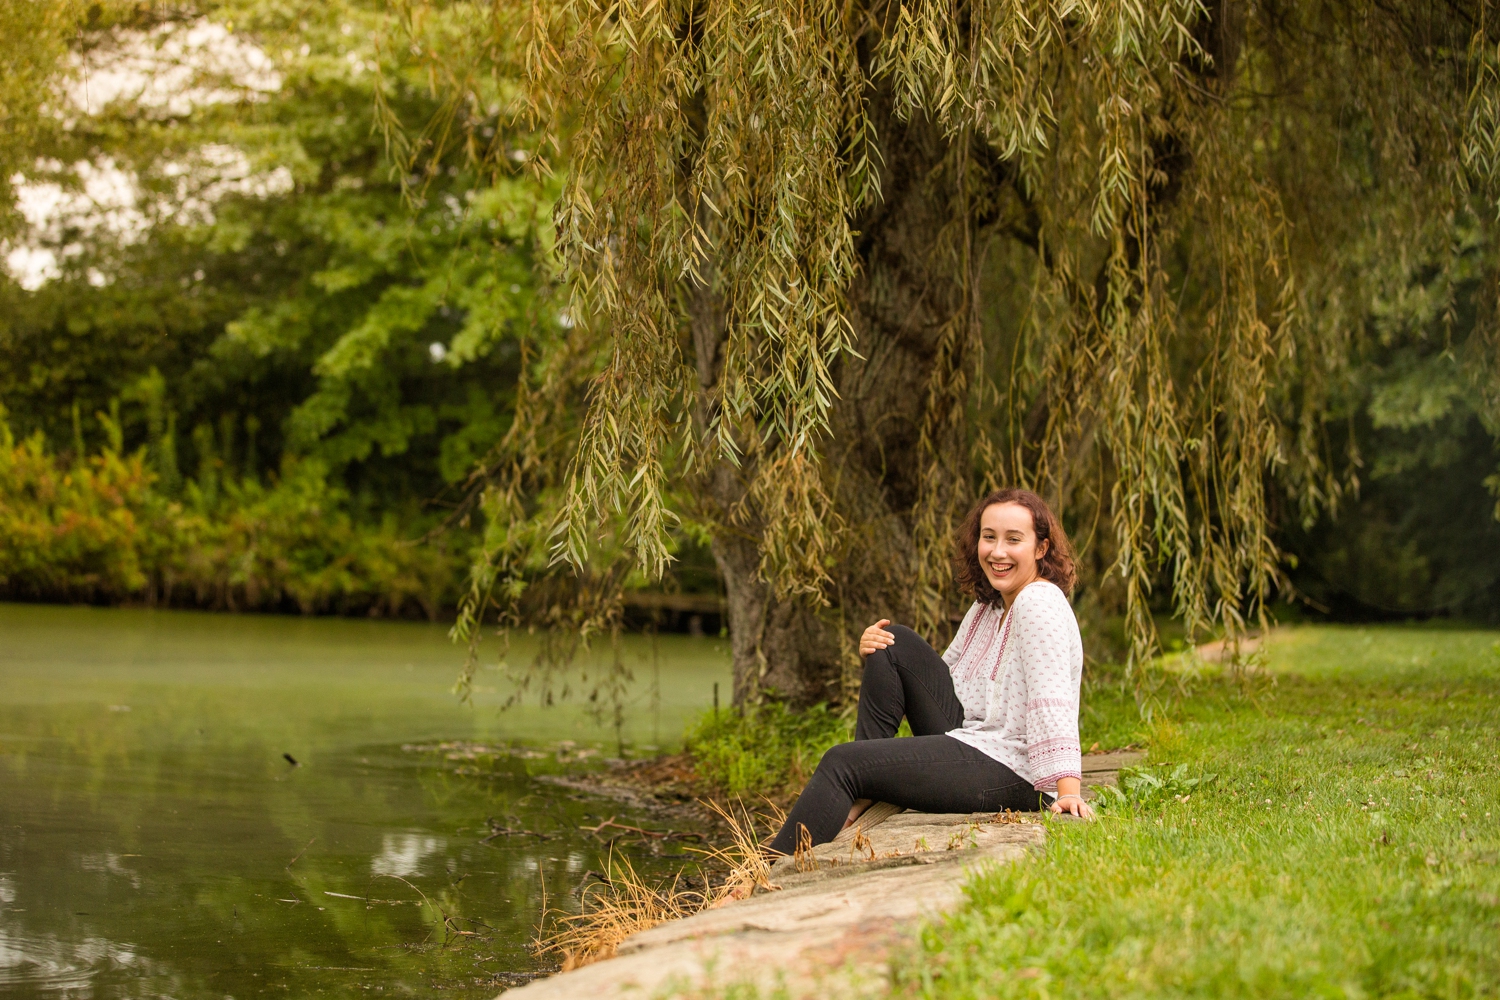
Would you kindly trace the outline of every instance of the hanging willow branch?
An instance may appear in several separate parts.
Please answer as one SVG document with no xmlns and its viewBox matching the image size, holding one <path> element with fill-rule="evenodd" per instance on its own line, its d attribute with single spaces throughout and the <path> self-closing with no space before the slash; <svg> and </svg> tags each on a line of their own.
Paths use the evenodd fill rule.
<svg viewBox="0 0 1500 1000">
<path fill-rule="evenodd" d="M 975 363 L 983 354 L 974 294 L 979 256 L 972 204 L 991 196 L 964 162 L 974 137 L 1003 158 L 1024 161 L 1033 187 L 1064 186 L 1061 205 L 1035 190 L 1053 279 L 1074 306 L 1047 332 L 1047 382 L 1070 385 L 1074 396 L 1053 402 L 1039 453 L 1011 475 L 1039 482 L 1070 452 L 1081 421 L 1113 463 L 1116 547 L 1137 651 L 1148 650 L 1152 634 L 1146 599 L 1159 559 L 1227 565 L 1214 575 L 1191 569 L 1176 576 L 1179 608 L 1195 622 L 1229 610 L 1234 625 L 1244 578 L 1262 596 L 1276 556 L 1255 513 L 1224 533 L 1191 531 L 1184 468 L 1189 434 L 1166 348 L 1174 318 L 1157 250 L 1152 198 L 1155 142 L 1174 133 L 1167 103 L 1182 99 L 1178 71 L 1204 55 L 1191 30 L 1202 9 L 1186 0 L 1163 4 L 570 3 L 534 6 L 528 53 L 536 113 L 541 120 L 575 116 L 567 154 L 573 165 L 559 211 L 559 241 L 575 291 L 573 314 L 612 338 L 613 359 L 596 384 L 565 518 L 564 556 L 581 563 L 595 527 L 618 510 L 642 566 L 662 571 L 671 516 L 662 505 L 669 447 L 697 460 L 748 463 L 746 498 L 760 513 L 762 573 L 781 592 L 824 596 L 841 520 L 822 484 L 819 462 L 836 401 L 834 368 L 857 350 L 847 293 L 859 267 L 853 223 L 880 194 L 879 151 L 868 95 L 886 88 L 898 118 L 926 117 L 939 123 L 957 176 L 952 221 L 935 243 L 954 257 L 958 306 L 942 329 L 915 458 L 925 466 L 915 512 L 917 618 L 931 630 L 946 616 L 946 540 L 967 483 L 965 413 Z M 705 390 L 681 355 L 681 288 L 710 285 L 722 304 L 724 347 L 718 380 Z M 1224 365 L 1225 379 L 1199 382 L 1194 404 L 1214 409 L 1221 394 L 1264 401 L 1265 366 Z M 1261 450 L 1204 448 L 1197 442 L 1204 468 L 1229 481 L 1259 480 L 1268 457 Z M 1277 337 L 1253 310 L 1224 314 L 1226 352 Z M 1079 238 L 1107 248 L 1102 272 L 1077 261 Z M 1264 406 L 1247 414 L 1252 439 L 1266 439 L 1271 417 Z M 1088 206 L 1087 230 L 1048 211 Z M 1207 608 L 1210 586 L 1228 597 Z"/>
<path fill-rule="evenodd" d="M 1282 579 L 1273 523 L 1278 491 L 1305 524 L 1358 484 L 1359 454 L 1334 454 L 1324 428 L 1373 307 L 1421 267 L 1450 267 L 1456 222 L 1495 194 L 1500 171 L 1500 63 L 1486 8 L 1434 3 L 1387 9 L 1331 0 L 1290 5 L 1168 0 L 537 0 L 490 8 L 522 23 L 524 116 L 547 143 L 532 167 L 562 180 L 554 221 L 572 323 L 604 349 L 559 505 L 553 557 L 583 567 L 606 545 L 652 576 L 667 569 L 675 520 L 686 509 L 722 539 L 750 539 L 768 595 L 754 597 L 760 636 L 774 602 L 833 603 L 840 629 L 893 609 L 937 640 L 959 604 L 946 566 L 952 523 L 977 492 L 1000 483 L 1027 484 L 1049 496 L 1087 546 L 1084 601 L 1125 613 L 1133 665 L 1156 648 L 1152 614 L 1168 606 L 1193 630 L 1218 624 L 1234 635 L 1259 620 Z M 1475 373 L 1490 369 L 1484 336 L 1469 353 Z M 767 668 L 760 637 L 743 652 Z"/>
</svg>

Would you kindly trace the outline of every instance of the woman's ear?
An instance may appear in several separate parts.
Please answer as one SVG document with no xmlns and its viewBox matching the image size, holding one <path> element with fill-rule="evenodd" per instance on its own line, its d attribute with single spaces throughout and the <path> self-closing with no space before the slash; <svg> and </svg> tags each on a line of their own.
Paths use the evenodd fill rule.
<svg viewBox="0 0 1500 1000">
<path fill-rule="evenodd" d="M 1038 562 L 1045 558 L 1050 549 L 1050 539 L 1043 539 L 1037 544 L 1035 557 Z"/>
</svg>

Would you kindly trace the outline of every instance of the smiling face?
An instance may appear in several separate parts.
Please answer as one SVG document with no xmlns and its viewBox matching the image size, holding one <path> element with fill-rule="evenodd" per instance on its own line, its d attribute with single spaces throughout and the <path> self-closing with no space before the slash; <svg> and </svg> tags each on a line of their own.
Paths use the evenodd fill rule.
<svg viewBox="0 0 1500 1000">
<path fill-rule="evenodd" d="M 978 557 L 981 567 L 991 586 L 1000 593 L 1007 609 L 1021 589 L 1039 577 L 1038 561 L 1046 555 L 1049 545 L 1047 541 L 1038 542 L 1031 512 L 1020 504 L 1004 503 L 990 505 L 982 512 L 978 544 Z"/>
</svg>

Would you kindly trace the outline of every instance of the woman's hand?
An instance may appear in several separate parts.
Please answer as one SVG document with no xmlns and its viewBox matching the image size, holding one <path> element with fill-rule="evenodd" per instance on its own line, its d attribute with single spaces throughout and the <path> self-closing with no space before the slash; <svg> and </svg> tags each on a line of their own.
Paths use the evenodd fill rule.
<svg viewBox="0 0 1500 1000">
<path fill-rule="evenodd" d="M 885 631 L 883 627 L 891 624 L 889 619 L 881 619 L 863 632 L 859 644 L 859 652 L 862 657 L 868 656 L 877 651 L 893 645 L 895 641 L 895 637 L 892 633 Z"/>
<path fill-rule="evenodd" d="M 1055 814 L 1068 814 L 1083 819 L 1092 820 L 1095 816 L 1094 810 L 1080 795 L 1074 794 L 1072 795 L 1059 795 L 1050 806 L 1050 810 Z"/>
<path fill-rule="evenodd" d="M 1079 818 L 1092 820 L 1095 812 L 1081 796 L 1081 780 L 1073 777 L 1058 778 L 1057 787 L 1057 796 L 1049 809 L 1055 814 L 1068 814 Z"/>
</svg>

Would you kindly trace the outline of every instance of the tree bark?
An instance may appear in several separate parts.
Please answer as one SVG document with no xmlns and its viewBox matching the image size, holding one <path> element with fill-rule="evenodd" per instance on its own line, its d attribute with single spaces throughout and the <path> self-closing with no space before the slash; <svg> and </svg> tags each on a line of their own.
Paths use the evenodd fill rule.
<svg viewBox="0 0 1500 1000">
<path fill-rule="evenodd" d="M 705 505 L 708 518 L 716 527 L 710 547 L 725 585 L 733 668 L 733 702 L 737 707 L 772 697 L 801 707 L 823 701 L 836 701 L 840 694 L 836 629 L 806 600 L 778 598 L 759 574 L 762 525 L 754 510 L 746 510 L 746 470 L 721 459 L 704 474 L 698 493 Z M 711 287 L 692 288 L 688 305 L 692 350 L 703 398 L 713 389 L 721 371 L 725 329 L 721 302 Z M 696 418 L 700 431 L 709 425 L 709 413 L 701 409 Z"/>
<path fill-rule="evenodd" d="M 825 477 L 845 525 L 845 548 L 837 562 L 833 610 L 814 608 L 806 598 L 778 598 L 758 575 L 760 528 L 755 511 L 744 511 L 746 471 L 723 461 L 705 473 L 702 492 L 718 527 L 711 547 L 727 590 L 736 705 L 770 696 L 798 705 L 840 700 L 846 667 L 855 665 L 852 643 L 862 629 L 880 617 L 913 624 L 915 567 L 912 517 L 921 489 L 920 431 L 944 327 L 962 306 L 963 273 L 938 251 L 940 232 L 953 222 L 958 196 L 954 172 L 945 166 L 951 148 L 938 127 L 922 119 L 902 122 L 894 116 L 888 85 L 871 95 L 882 155 L 882 196 L 856 223 L 862 271 L 848 293 L 861 358 L 847 357 L 838 364 L 831 440 L 824 442 Z M 710 288 L 691 291 L 689 306 L 692 347 L 702 389 L 711 392 L 719 375 L 724 334 L 722 310 Z M 733 524 L 728 513 L 743 512 Z"/>
</svg>

